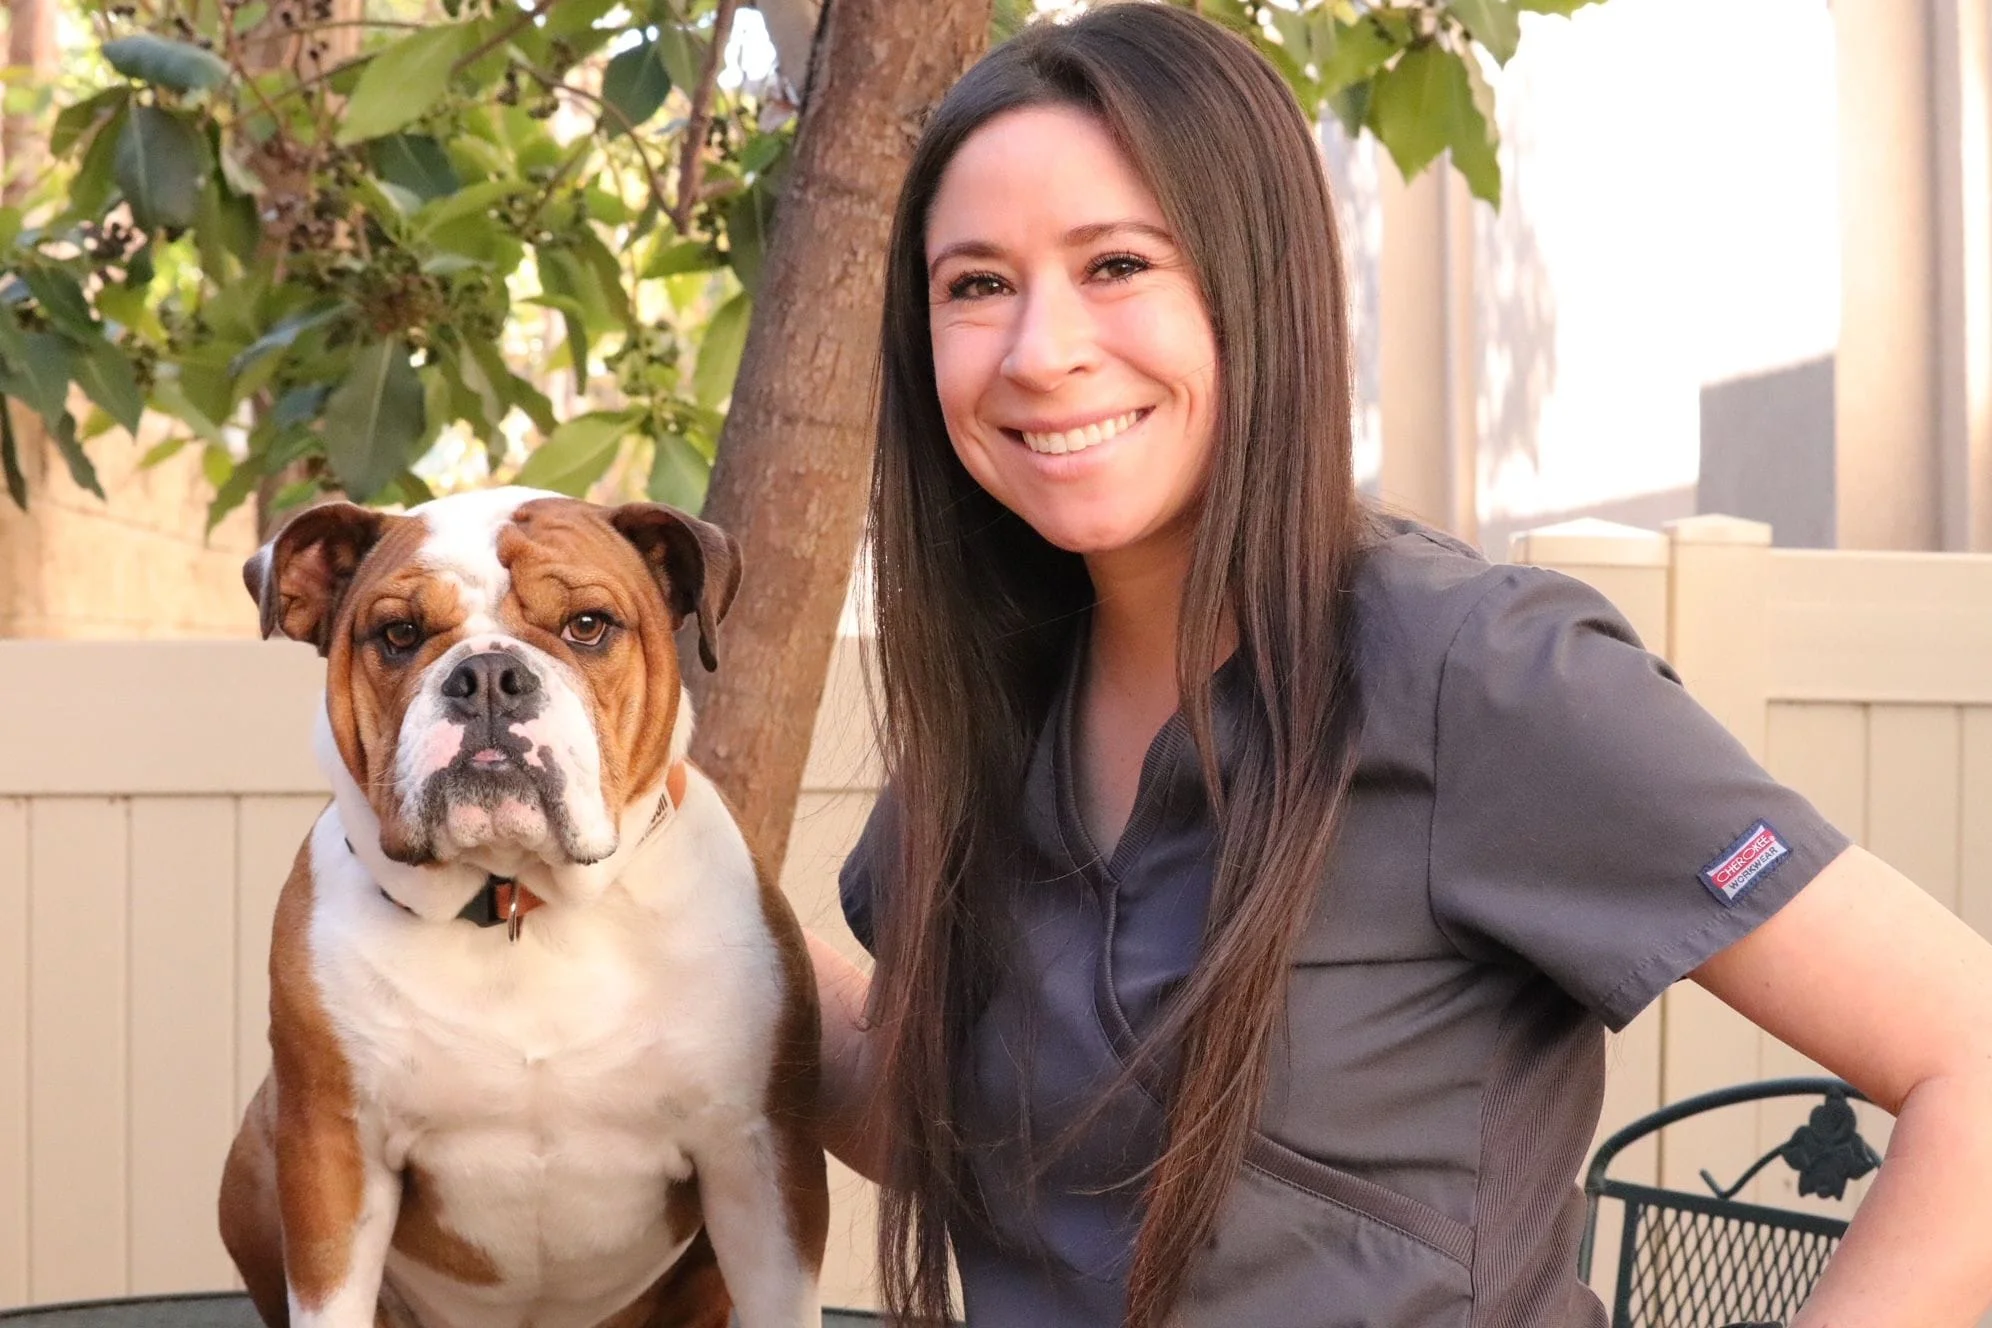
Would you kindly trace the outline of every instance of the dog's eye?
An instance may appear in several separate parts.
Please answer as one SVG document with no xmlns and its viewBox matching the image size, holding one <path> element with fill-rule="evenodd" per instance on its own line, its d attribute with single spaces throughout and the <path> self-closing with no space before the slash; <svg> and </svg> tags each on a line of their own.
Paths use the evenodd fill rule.
<svg viewBox="0 0 1992 1328">
<path fill-rule="evenodd" d="M 383 641 L 389 649 L 397 653 L 405 653 L 415 648 L 423 638 L 419 625 L 412 621 L 398 620 L 388 624 L 382 629 L 380 634 Z"/>
<path fill-rule="evenodd" d="M 612 619 L 606 614 L 598 612 L 584 612 L 576 615 L 568 621 L 562 632 L 563 641 L 582 646 L 597 646 L 603 643 L 614 624 Z"/>
</svg>

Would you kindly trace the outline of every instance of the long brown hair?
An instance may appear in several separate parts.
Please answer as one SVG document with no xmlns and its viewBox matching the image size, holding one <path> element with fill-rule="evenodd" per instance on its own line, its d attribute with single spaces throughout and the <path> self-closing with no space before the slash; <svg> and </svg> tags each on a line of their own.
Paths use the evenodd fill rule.
<svg viewBox="0 0 1992 1328">
<path fill-rule="evenodd" d="M 1147 1175 L 1125 1321 L 1132 1328 L 1162 1324 L 1213 1226 L 1252 1133 L 1285 1009 L 1288 963 L 1318 891 L 1352 767 L 1357 725 L 1344 605 L 1366 530 L 1351 471 L 1351 369 L 1335 219 L 1310 126 L 1281 77 L 1243 41 L 1191 14 L 1159 4 L 1105 6 L 1066 24 L 1041 22 L 992 52 L 954 87 L 925 126 L 901 194 L 889 249 L 871 524 L 881 742 L 900 817 L 878 900 L 871 1012 L 882 1049 L 872 1127 L 891 1150 L 880 1220 L 882 1296 L 900 1320 L 938 1323 L 950 1310 L 947 1225 L 980 1220 L 955 1111 L 968 1028 L 996 970 L 999 926 L 984 883 L 1014 812 L 1030 749 L 1051 707 L 1075 625 L 1093 598 L 1083 562 L 1049 544 L 980 489 L 953 455 L 936 395 L 929 325 L 924 223 L 945 169 L 967 137 L 995 117 L 1024 106 L 1069 105 L 1097 115 L 1154 194 L 1199 283 L 1219 347 L 1217 439 L 1183 595 L 1178 647 L 1180 701 L 1222 829 L 1201 957 L 1136 1054 L 1129 1074 L 1172 1060 L 1165 1151 Z M 1209 668 L 1228 611 L 1255 700 L 1220 778 Z"/>
</svg>

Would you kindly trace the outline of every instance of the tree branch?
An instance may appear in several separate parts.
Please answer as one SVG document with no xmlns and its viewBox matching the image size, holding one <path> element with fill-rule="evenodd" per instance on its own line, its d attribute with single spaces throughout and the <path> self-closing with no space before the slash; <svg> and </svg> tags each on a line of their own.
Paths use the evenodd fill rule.
<svg viewBox="0 0 1992 1328">
<path fill-rule="evenodd" d="M 692 210 L 696 207 L 701 182 L 704 140 L 712 121 L 711 104 L 739 0 L 719 0 L 711 43 L 701 73 L 700 81 L 691 98 L 691 113 L 684 132 L 677 199 L 670 216 L 679 235 L 689 234 Z"/>
</svg>

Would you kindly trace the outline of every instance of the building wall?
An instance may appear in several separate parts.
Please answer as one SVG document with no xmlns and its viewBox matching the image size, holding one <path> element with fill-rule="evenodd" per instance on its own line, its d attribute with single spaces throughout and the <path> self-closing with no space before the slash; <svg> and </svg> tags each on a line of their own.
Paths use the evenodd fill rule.
<svg viewBox="0 0 1992 1328">
<path fill-rule="evenodd" d="M 256 546 L 253 511 L 241 507 L 210 534 L 205 530 L 210 487 L 201 472 L 199 447 L 191 446 L 151 470 L 137 465 L 147 449 L 165 436 L 162 422 L 151 416 L 140 443 L 116 429 L 87 444 L 108 502 L 78 487 L 43 439 L 39 421 L 16 409 L 15 420 L 29 470 L 30 508 L 24 513 L 0 495 L 0 638 L 254 637 L 257 619 L 241 581 L 241 565 Z"/>
</svg>

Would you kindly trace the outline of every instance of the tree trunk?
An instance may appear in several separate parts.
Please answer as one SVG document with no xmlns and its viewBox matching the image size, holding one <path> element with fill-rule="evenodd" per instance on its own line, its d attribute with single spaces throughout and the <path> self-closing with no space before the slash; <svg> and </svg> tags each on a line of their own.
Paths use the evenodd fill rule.
<svg viewBox="0 0 1992 1328">
<path fill-rule="evenodd" d="M 892 207 L 925 115 L 986 45 L 992 0 L 917 5 L 898 0 L 830 0 L 791 169 L 703 515 L 741 539 L 746 567 L 742 587 L 722 632 L 719 672 L 708 675 L 694 663 L 685 672 L 700 714 L 693 755 L 733 801 L 749 843 L 770 873 L 781 868 L 846 588 L 861 535 L 871 456 L 871 404 L 884 264 Z"/>
</svg>

